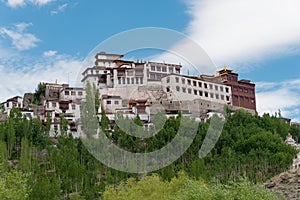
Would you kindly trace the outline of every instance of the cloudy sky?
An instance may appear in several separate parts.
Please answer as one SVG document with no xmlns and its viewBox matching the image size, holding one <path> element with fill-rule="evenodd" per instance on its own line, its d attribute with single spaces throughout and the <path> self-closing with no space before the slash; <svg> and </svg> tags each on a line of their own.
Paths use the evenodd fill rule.
<svg viewBox="0 0 300 200">
<path fill-rule="evenodd" d="M 300 11 L 300 1 L 296 0 L 177 0 L 151 1 L 133 0 L 129 1 L 115 0 L 108 1 L 58 0 L 0 0 L 0 101 L 16 95 L 21 95 L 25 92 L 32 92 L 39 82 L 54 82 L 74 84 L 81 70 L 81 63 L 91 50 L 101 42 L 112 36 L 121 32 L 136 28 L 149 27 L 160 27 L 175 30 L 185 34 L 200 45 L 209 56 L 217 67 L 221 68 L 225 65 L 239 72 L 241 78 L 253 80 L 257 86 L 257 105 L 259 113 L 269 112 L 274 113 L 280 109 L 284 116 L 300 122 Z M 187 48 L 185 42 L 181 40 L 175 47 L 181 49 Z M 166 56 L 165 60 L 171 59 Z"/>
</svg>

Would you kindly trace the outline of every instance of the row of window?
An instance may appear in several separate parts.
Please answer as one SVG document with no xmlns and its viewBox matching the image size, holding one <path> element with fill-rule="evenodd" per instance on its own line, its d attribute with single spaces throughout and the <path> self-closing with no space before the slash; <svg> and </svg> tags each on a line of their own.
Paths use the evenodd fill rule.
<svg viewBox="0 0 300 200">
<path fill-rule="evenodd" d="M 204 92 L 203 91 L 189 88 L 182 87 L 181 89 L 179 86 L 176 86 L 176 90 L 177 92 L 181 92 L 182 91 L 184 93 L 192 94 L 193 93 L 194 95 L 203 97 L 215 99 L 219 100 L 219 99 L 224 101 L 226 98 L 226 101 L 230 101 L 230 96 L 226 95 L 225 97 L 225 95 L 221 95 L 212 93 Z M 169 88 L 167 88 L 167 92 L 169 92 Z"/>
<path fill-rule="evenodd" d="M 155 73 L 150 73 L 150 79 L 155 80 L 160 80 L 165 76 L 167 75 L 163 74 Z"/>
<path fill-rule="evenodd" d="M 182 84 L 186 84 L 190 86 L 199 87 L 201 88 L 213 90 L 214 88 L 214 90 L 224 92 L 224 86 L 215 85 L 201 82 L 199 81 L 183 78 L 181 78 L 181 82 Z M 180 78 L 179 77 L 175 77 L 175 82 L 178 83 L 180 82 Z M 228 93 L 229 93 L 229 88 L 227 87 L 225 87 L 225 92 Z M 168 76 L 167 81 L 168 84 L 170 82 L 170 78 Z"/>
<path fill-rule="evenodd" d="M 114 103 L 114 105 L 119 105 L 119 101 L 117 100 L 113 101 L 109 100 L 107 100 L 107 105 L 112 105 L 110 104 Z"/>
<path fill-rule="evenodd" d="M 157 66 L 151 65 L 151 71 L 161 72 L 165 72 L 166 74 L 166 72 L 173 73 L 180 73 L 180 69 L 172 67 L 161 66 Z"/>
<path fill-rule="evenodd" d="M 124 84 L 143 84 L 143 77 L 130 78 L 126 78 L 124 77 L 122 78 L 118 78 L 118 83 L 119 85 Z"/>
<path fill-rule="evenodd" d="M 254 103 L 255 101 L 255 99 L 253 98 L 251 98 L 243 96 L 234 95 L 234 100 L 236 101 L 241 100 L 239 101 L 244 101 Z"/>
<path fill-rule="evenodd" d="M 96 74 L 100 74 L 100 71 L 98 70 L 90 70 L 90 73 L 87 72 L 85 75 L 88 74 L 93 74 L 91 75 Z M 106 69 L 105 71 L 103 71 L 104 74 L 108 74 L 107 73 Z"/>
<path fill-rule="evenodd" d="M 151 71 L 163 72 L 167 72 L 167 67 L 165 66 L 157 66 L 151 65 Z M 173 67 L 168 67 L 169 71 L 169 73 L 173 73 L 174 69 Z"/>
<path fill-rule="evenodd" d="M 233 86 L 233 90 L 237 92 L 238 90 L 240 92 L 253 94 L 254 92 L 254 90 L 253 89 L 249 89 L 244 87 Z"/>
<path fill-rule="evenodd" d="M 55 102 L 51 103 L 53 102 L 47 102 L 47 108 L 52 107 L 54 107 L 55 108 L 57 103 Z M 71 106 L 72 110 L 76 110 L 76 105 L 75 104 L 71 104 Z"/>
<path fill-rule="evenodd" d="M 76 91 L 70 91 L 66 90 L 65 92 L 65 96 L 66 95 L 76 96 Z M 80 96 L 84 95 L 83 94 L 83 92 L 81 91 L 77 91 L 77 95 Z"/>
</svg>

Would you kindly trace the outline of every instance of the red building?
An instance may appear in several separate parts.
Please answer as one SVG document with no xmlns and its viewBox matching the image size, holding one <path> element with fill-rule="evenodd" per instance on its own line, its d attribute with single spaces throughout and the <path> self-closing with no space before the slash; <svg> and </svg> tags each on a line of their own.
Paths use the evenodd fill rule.
<svg viewBox="0 0 300 200">
<path fill-rule="evenodd" d="M 225 67 L 224 68 L 218 71 L 219 78 L 220 76 L 225 85 L 231 86 L 232 92 L 232 102 L 233 106 L 236 106 L 245 108 L 257 111 L 256 110 L 256 104 L 255 89 L 255 85 L 253 82 L 252 84 L 250 80 L 238 80 L 238 73 L 234 73 L 233 70 L 232 70 Z"/>
</svg>

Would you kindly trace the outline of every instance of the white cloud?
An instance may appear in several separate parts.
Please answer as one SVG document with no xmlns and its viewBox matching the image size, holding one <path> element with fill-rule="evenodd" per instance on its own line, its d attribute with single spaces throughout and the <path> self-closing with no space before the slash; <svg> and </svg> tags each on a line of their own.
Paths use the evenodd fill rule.
<svg viewBox="0 0 300 200">
<path fill-rule="evenodd" d="M 76 83 L 78 76 L 81 76 L 81 62 L 79 59 L 68 56 L 62 55 L 56 55 L 58 56 L 51 57 L 51 59 L 40 60 L 37 64 L 31 65 L 30 63 L 24 64 L 24 68 L 19 68 L 17 69 L 11 66 L 5 65 L 0 65 L 0 89 L 1 91 L 0 102 L 4 101 L 8 98 L 18 95 L 22 96 L 26 92 L 33 92 L 39 82 L 50 82 L 54 83 L 56 81 L 59 83 L 69 83 L 73 86 L 78 85 Z"/>
<path fill-rule="evenodd" d="M 23 0 L 8 0 L 7 3 L 8 6 L 13 8 L 20 7 L 25 5 L 25 1 Z"/>
<path fill-rule="evenodd" d="M 300 101 L 300 79 L 294 79 L 296 80 L 282 81 L 284 82 L 256 83 L 258 91 L 256 95 L 257 101 L 257 109 L 260 115 L 265 113 L 269 113 L 273 114 L 281 110 L 284 117 L 294 118 L 299 116 L 300 112 L 299 113 Z"/>
<path fill-rule="evenodd" d="M 30 0 L 30 2 L 36 5 L 41 6 L 48 4 L 54 0 Z"/>
<path fill-rule="evenodd" d="M 46 51 L 42 54 L 46 57 L 51 57 L 56 55 L 57 53 L 57 51 L 51 50 L 47 51 Z"/>
<path fill-rule="evenodd" d="M 43 6 L 48 4 L 54 1 L 55 0 L 7 0 L 7 4 L 8 6 L 14 8 L 21 7 L 25 6 L 28 2 L 29 3 L 39 6 Z"/>
<path fill-rule="evenodd" d="M 33 34 L 25 32 L 27 27 L 32 25 L 33 24 L 20 23 L 18 24 L 16 24 L 14 28 L 10 28 L 2 27 L 0 29 L 0 35 L 4 36 L 2 37 L 7 37 L 11 39 L 14 47 L 21 51 L 26 50 L 33 48 L 37 46 L 36 43 L 40 42 L 40 39 L 39 39 Z"/>
<path fill-rule="evenodd" d="M 245 65 L 248 63 L 259 62 L 263 57 L 283 55 L 299 52 L 300 42 L 300 14 L 299 9 L 300 5 L 300 1 L 296 0 L 239 0 L 185 0 L 189 7 L 188 12 L 192 18 L 186 31 L 187 35 L 199 43 L 217 65 L 231 64 L 238 65 Z M 176 49 L 186 48 L 184 42 L 174 47 Z M 196 60 L 198 56 L 194 56 Z"/>
<path fill-rule="evenodd" d="M 67 8 L 69 4 L 68 3 L 64 3 L 66 4 L 59 5 L 56 9 L 51 11 L 51 13 L 50 11 L 51 15 L 55 15 L 61 12 L 64 12 L 66 8 Z"/>
</svg>

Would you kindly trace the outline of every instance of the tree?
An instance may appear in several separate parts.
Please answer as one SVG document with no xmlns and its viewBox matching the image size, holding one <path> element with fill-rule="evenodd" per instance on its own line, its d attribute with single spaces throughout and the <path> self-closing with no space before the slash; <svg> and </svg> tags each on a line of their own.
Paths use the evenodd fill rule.
<svg viewBox="0 0 300 200">
<path fill-rule="evenodd" d="M 61 115 L 60 118 L 60 131 L 62 136 L 67 136 L 68 128 L 68 120 L 63 117 L 65 116 Z"/>
<path fill-rule="evenodd" d="M 49 134 L 51 127 L 51 119 L 50 114 L 51 113 L 47 112 L 46 119 L 46 130 Z"/>
<path fill-rule="evenodd" d="M 19 165 L 22 170 L 26 172 L 30 172 L 31 168 L 31 158 L 32 156 L 31 147 L 30 147 L 28 139 L 24 137 L 23 139 L 22 137 L 21 148 L 21 153 Z"/>
<path fill-rule="evenodd" d="M 37 87 L 35 91 L 34 96 L 33 104 L 40 105 L 41 105 L 41 97 L 44 96 L 45 98 L 46 85 L 47 84 L 43 83 L 40 82 Z"/>
<path fill-rule="evenodd" d="M 24 200 L 29 199 L 30 191 L 31 191 L 28 184 L 28 175 L 21 172 L 17 170 L 12 170 L 9 172 L 4 172 L 3 169 L 2 163 L 0 163 L 0 199 L 7 200 Z"/>
<path fill-rule="evenodd" d="M 99 91 L 96 87 L 94 83 L 93 86 L 93 90 L 95 94 L 95 107 L 96 115 L 98 113 L 100 106 L 100 95 Z"/>
<path fill-rule="evenodd" d="M 8 158 L 11 158 L 12 156 L 12 152 L 13 154 L 14 147 L 16 140 L 15 129 L 14 125 L 13 118 L 9 118 L 9 120 L 7 126 L 7 133 L 6 138 L 7 142 L 8 154 Z"/>
<path fill-rule="evenodd" d="M 39 200 L 45 200 L 47 199 L 56 200 L 60 199 L 60 185 L 56 177 L 55 176 L 51 179 L 49 179 L 49 177 L 45 176 L 47 177 L 39 177 L 38 181 L 34 184 L 30 197 L 30 199 Z"/>
</svg>

